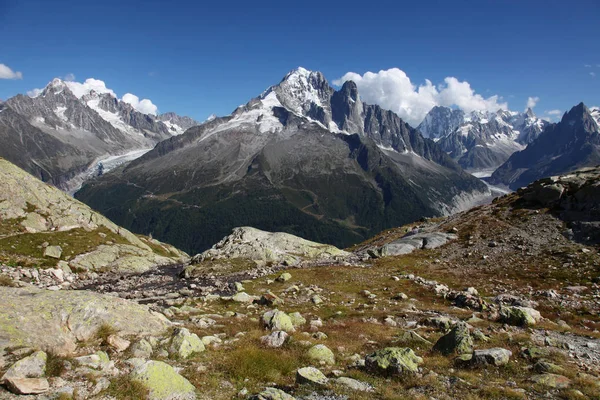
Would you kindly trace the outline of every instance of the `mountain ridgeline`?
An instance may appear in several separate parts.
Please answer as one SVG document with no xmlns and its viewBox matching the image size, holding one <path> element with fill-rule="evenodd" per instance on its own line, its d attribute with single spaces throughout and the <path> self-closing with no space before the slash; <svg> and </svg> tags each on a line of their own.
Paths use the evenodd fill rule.
<svg viewBox="0 0 600 400">
<path fill-rule="evenodd" d="M 596 108 L 590 109 L 581 102 L 564 115 L 559 123 L 548 126 L 541 135 L 522 151 L 514 153 L 507 161 L 494 172 L 490 179 L 492 184 L 504 184 L 515 190 L 541 178 L 568 173 L 583 167 L 600 165 L 600 111 Z"/>
<path fill-rule="evenodd" d="M 66 191 L 73 191 L 94 173 L 102 161 L 109 159 L 110 163 L 104 166 L 106 172 L 112 166 L 128 160 L 150 149 L 160 141 L 182 133 L 186 129 L 199 123 L 194 120 L 171 113 L 156 116 L 139 112 L 129 104 L 116 98 L 112 93 L 101 93 L 91 90 L 76 94 L 71 90 L 73 83 L 56 79 L 51 82 L 37 96 L 17 95 L 0 104 L 0 135 L 3 145 L 0 149 L 0 155 L 33 175 Z"/>
<path fill-rule="evenodd" d="M 428 216 L 442 215 L 463 208 L 489 194 L 487 187 L 479 180 L 466 173 L 436 144 L 405 123 L 395 113 L 361 102 L 355 83 L 347 81 L 338 92 L 329 85 L 322 74 L 300 68 L 287 74 L 283 80 L 226 117 L 213 119 L 159 143 L 154 149 L 132 162 L 87 183 L 75 196 L 135 232 L 145 232 L 193 253 L 205 250 L 236 227 L 246 225 L 269 231 L 285 231 L 312 240 L 344 246 L 359 242 L 382 230 Z"/>
<path fill-rule="evenodd" d="M 505 110 L 500 110 L 496 112 L 474 111 L 470 113 L 446 107 L 435 106 L 427 115 L 418 127 L 424 136 L 436 140 L 438 145 L 464 168 L 471 171 L 493 170 L 506 161 L 512 153 L 521 150 L 538 137 L 545 127 L 549 125 L 547 121 L 537 118 L 530 108 L 524 113 Z"/>
</svg>

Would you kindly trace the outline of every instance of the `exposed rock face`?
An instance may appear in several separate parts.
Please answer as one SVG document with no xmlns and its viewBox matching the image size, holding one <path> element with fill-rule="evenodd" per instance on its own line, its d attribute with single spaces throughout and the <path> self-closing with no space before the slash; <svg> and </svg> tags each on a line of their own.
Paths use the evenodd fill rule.
<svg viewBox="0 0 600 400">
<path fill-rule="evenodd" d="M 510 306 L 504 306 L 500 308 L 499 315 L 501 321 L 506 323 L 518 326 L 524 326 L 526 327 L 535 325 L 541 318 L 540 313 L 536 310 L 532 308 L 528 307 Z"/>
<path fill-rule="evenodd" d="M 151 312 L 147 307 L 126 300 L 85 291 L 51 291 L 28 288 L 23 289 L 4 287 L 0 287 L 0 348 L 11 346 L 28 346 L 66 355 L 75 350 L 77 341 L 85 340 L 94 336 L 101 325 L 108 324 L 124 335 L 153 334 L 161 334 L 170 324 L 162 315 Z"/>
<path fill-rule="evenodd" d="M 482 182 L 467 174 L 432 141 L 424 138 L 392 112 L 361 102 L 354 84 L 348 81 L 339 92 L 335 92 L 319 73 L 299 69 L 287 75 L 283 81 L 234 111 L 230 116 L 215 119 L 188 130 L 186 134 L 163 141 L 154 149 L 125 167 L 110 172 L 85 186 L 76 196 L 126 227 L 141 232 L 152 232 L 157 238 L 168 241 L 189 252 L 202 252 L 237 226 L 250 226 L 271 231 L 283 231 L 323 243 L 344 247 L 361 241 L 387 227 L 396 226 L 426 216 L 445 214 L 464 207 L 467 200 L 486 196 L 490 192 Z M 136 214 L 135 220 L 128 218 L 129 210 Z M 179 207 L 162 207 L 174 201 Z M 177 230 L 170 227 L 177 221 Z"/>
<path fill-rule="evenodd" d="M 327 260 L 336 257 L 348 257 L 350 253 L 340 250 L 333 246 L 309 241 L 290 234 L 278 232 L 274 233 L 262 231 L 251 227 L 240 227 L 233 230 L 232 234 L 226 237 L 208 250 L 194 257 L 195 261 L 215 259 L 232 259 L 239 258 L 252 260 L 262 264 L 269 262 L 284 263 L 288 265 L 293 265 L 303 260 Z"/>
<path fill-rule="evenodd" d="M 428 114 L 418 128 L 424 136 L 436 139 L 441 148 L 445 151 L 464 168 L 472 171 L 487 170 L 497 167 L 507 160 L 511 154 L 522 149 L 534 140 L 549 124 L 545 121 L 536 117 L 530 108 L 524 113 L 500 110 L 494 113 L 477 111 L 466 114 L 460 110 L 455 110 L 445 107 L 436 106 Z"/>
<path fill-rule="evenodd" d="M 490 180 L 494 184 L 504 184 L 515 190 L 539 179 L 553 175 L 566 174 L 577 169 L 594 166 L 600 164 L 600 128 L 591 111 L 581 102 L 564 115 L 560 123 L 549 126 L 524 150 L 514 154 L 494 172 Z"/>
<path fill-rule="evenodd" d="M 70 267 L 79 270 L 103 270 L 112 269 L 133 272 L 142 272 L 159 265 L 182 263 L 189 258 L 185 254 L 170 246 L 157 242 L 152 242 L 164 250 L 170 257 L 161 256 L 155 253 L 149 244 L 127 230 L 120 227 L 82 203 L 53 187 L 40 181 L 4 159 L 0 159 L 0 215 L 3 227 L 12 223 L 14 232 L 9 234 L 48 233 L 47 241 L 51 242 L 53 233 L 81 229 L 91 232 L 104 228 L 118 236 L 124 242 L 102 245 L 90 252 L 79 254 L 72 252 L 68 254 L 71 258 L 68 262 Z M 38 255 L 50 257 L 60 260 L 65 254 L 62 248 L 56 245 L 49 245 Z"/>
<path fill-rule="evenodd" d="M 568 174 L 542 179 L 531 184 L 525 188 L 518 191 L 524 201 L 534 206 L 541 206 L 550 208 L 559 218 L 568 223 L 572 233 L 572 239 L 592 244 L 600 242 L 600 213 L 597 206 L 600 201 L 600 168 L 595 167 L 581 169 Z"/>
<path fill-rule="evenodd" d="M 72 92 L 72 83 L 55 79 L 36 97 L 18 95 L 2 103 L 0 115 L 0 136 L 3 144 L 0 155 L 42 180 L 66 190 L 76 189 L 82 181 L 96 175 L 101 164 L 104 172 L 118 164 L 120 158 L 126 162 L 128 157 L 118 157 L 131 152 L 149 150 L 159 141 L 182 133 L 186 129 L 199 123 L 186 117 L 180 117 L 172 112 L 158 116 L 138 112 L 130 105 L 107 93 L 98 93 L 92 90 L 85 94 Z M 112 156 L 108 163 L 101 162 Z"/>
</svg>

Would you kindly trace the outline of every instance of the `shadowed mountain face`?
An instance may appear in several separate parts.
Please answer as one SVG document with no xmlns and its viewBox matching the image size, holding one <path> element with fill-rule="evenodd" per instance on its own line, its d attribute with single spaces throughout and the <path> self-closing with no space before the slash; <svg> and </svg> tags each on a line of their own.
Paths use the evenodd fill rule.
<svg viewBox="0 0 600 400">
<path fill-rule="evenodd" d="M 503 184 L 515 189 L 526 185 L 540 178 L 567 173 L 582 167 L 594 166 L 600 164 L 600 140 L 599 133 L 600 119 L 596 109 L 589 109 L 581 102 L 564 115 L 560 123 L 548 126 L 539 137 L 530 144 L 525 150 L 515 153 L 501 166 L 494 173 L 491 178 L 491 182 L 495 184 Z"/>
<path fill-rule="evenodd" d="M 471 171 L 489 170 L 497 167 L 507 160 L 510 155 L 517 151 L 521 150 L 535 139 L 549 123 L 536 117 L 530 108 L 525 113 L 500 110 L 495 113 L 476 111 L 467 114 L 460 110 L 453 110 L 447 107 L 435 106 L 418 127 L 424 136 L 436 140 L 438 145 L 464 168 Z"/>
<path fill-rule="evenodd" d="M 463 207 L 472 199 L 488 194 L 485 185 L 462 170 L 432 141 L 424 138 L 392 112 L 361 102 L 355 84 L 349 81 L 337 92 L 331 88 L 320 73 L 298 69 L 287 75 L 284 80 L 226 117 L 212 120 L 160 143 L 151 151 L 129 164 L 86 184 L 76 196 L 112 219 L 135 231 L 148 233 L 195 253 L 207 248 L 231 231 L 233 227 L 247 225 L 270 231 L 284 231 L 310 239 L 343 247 L 360 241 L 381 230 L 423 217 L 440 215 Z"/>
<path fill-rule="evenodd" d="M 197 124 L 193 120 L 170 113 L 157 116 L 139 113 L 130 105 L 107 93 L 98 93 L 92 90 L 78 97 L 70 90 L 70 83 L 55 79 L 36 97 L 18 95 L 0 104 L 0 135 L 3 145 L 0 149 L 0 155 L 43 180 L 68 191 L 78 188 L 84 180 L 95 174 L 100 163 L 110 158 L 109 163 L 101 167 L 106 171 L 116 164 L 150 149 L 161 140 L 180 134 L 186 129 Z"/>
</svg>

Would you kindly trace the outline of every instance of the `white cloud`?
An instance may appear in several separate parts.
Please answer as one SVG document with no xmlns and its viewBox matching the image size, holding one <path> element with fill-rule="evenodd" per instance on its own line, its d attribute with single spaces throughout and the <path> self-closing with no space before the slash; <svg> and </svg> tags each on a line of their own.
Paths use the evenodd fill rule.
<svg viewBox="0 0 600 400">
<path fill-rule="evenodd" d="M 43 89 L 35 88 L 34 89 L 27 91 L 27 95 L 33 98 L 37 97 L 38 96 L 42 93 Z"/>
<path fill-rule="evenodd" d="M 68 73 L 63 79 L 63 80 L 68 82 L 75 81 L 75 75 L 72 73 Z"/>
<path fill-rule="evenodd" d="M 590 68 L 593 66 L 589 64 L 584 64 L 584 67 L 586 68 Z"/>
<path fill-rule="evenodd" d="M 529 108 L 533 109 L 536 106 L 540 99 L 539 97 L 528 97 L 528 98 L 527 102 L 525 111 L 526 110 Z"/>
<path fill-rule="evenodd" d="M 559 120 L 563 113 L 563 111 L 556 109 L 552 110 L 545 110 L 543 116 L 540 116 L 540 118 L 549 122 L 554 122 L 558 120 Z"/>
<path fill-rule="evenodd" d="M 130 93 L 125 93 L 127 94 L 123 95 L 122 101 L 129 104 L 133 106 L 133 108 L 142 113 L 156 115 L 158 110 L 157 106 L 153 104 L 151 100 L 147 99 L 143 99 L 140 101 L 139 97 Z"/>
<path fill-rule="evenodd" d="M 589 73 L 594 79 L 596 77 L 596 73 L 595 72 L 591 72 Z"/>
<path fill-rule="evenodd" d="M 0 79 L 22 79 L 23 76 L 21 71 L 13 71 L 11 68 L 4 64 L 0 64 Z"/>
<path fill-rule="evenodd" d="M 459 80 L 454 77 L 448 77 L 444 79 L 444 83 L 436 86 L 429 80 L 425 80 L 424 84 L 418 86 L 414 85 L 404 71 L 397 68 L 379 71 L 378 73 L 368 72 L 362 75 L 352 72 L 347 73 L 339 79 L 333 81 L 334 84 L 340 86 L 346 81 L 351 80 L 355 82 L 364 101 L 373 104 L 377 104 L 384 108 L 394 111 L 404 120 L 413 126 L 418 125 L 429 111 L 436 105 L 447 106 L 456 106 L 467 112 L 477 110 L 496 111 L 500 109 L 507 109 L 507 103 L 502 102 L 502 98 L 496 95 L 485 98 L 473 90 L 468 82 Z"/>
<path fill-rule="evenodd" d="M 89 78 L 83 83 L 73 81 L 69 81 L 65 82 L 68 87 L 78 99 L 90 93 L 92 90 L 98 93 L 107 93 L 115 97 L 117 97 L 115 93 L 112 89 L 107 88 L 104 81 L 92 78 Z"/>
</svg>

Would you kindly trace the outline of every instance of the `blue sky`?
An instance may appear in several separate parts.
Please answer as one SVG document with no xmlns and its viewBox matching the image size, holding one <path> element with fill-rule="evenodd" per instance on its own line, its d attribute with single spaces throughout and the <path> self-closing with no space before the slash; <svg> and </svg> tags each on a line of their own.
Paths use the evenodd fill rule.
<svg viewBox="0 0 600 400">
<path fill-rule="evenodd" d="M 507 102 L 510 109 L 523 110 L 529 97 L 539 97 L 535 110 L 539 115 L 549 110 L 565 110 L 583 100 L 588 105 L 600 105 L 600 42 L 597 31 L 600 18 L 600 2 L 584 0 L 572 1 L 385 1 L 337 2 L 308 0 L 300 2 L 266 1 L 225 1 L 213 2 L 183 1 L 122 1 L 0 0 L 0 63 L 21 74 L 21 79 L 0 79 L 0 99 L 46 85 L 52 78 L 74 74 L 78 82 L 92 77 L 103 81 L 120 96 L 128 92 L 151 100 L 162 112 L 173 111 L 202 120 L 212 113 L 224 115 L 280 80 L 289 70 L 299 66 L 322 71 L 331 82 L 351 71 L 360 74 L 399 67 L 417 87 L 429 79 L 434 86 L 442 84 L 447 76 L 468 82 L 473 90 L 485 99 L 493 95 L 503 96 L 497 103 Z M 382 80 L 379 85 L 394 85 L 394 81 Z"/>
</svg>

